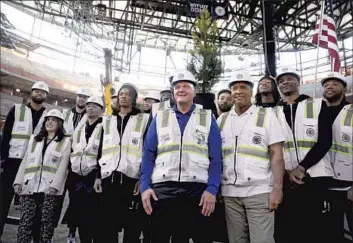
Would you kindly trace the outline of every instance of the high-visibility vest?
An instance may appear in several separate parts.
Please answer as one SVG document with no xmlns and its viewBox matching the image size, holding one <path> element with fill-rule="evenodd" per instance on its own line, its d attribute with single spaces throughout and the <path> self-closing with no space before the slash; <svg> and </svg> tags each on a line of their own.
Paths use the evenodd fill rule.
<svg viewBox="0 0 353 243">
<path fill-rule="evenodd" d="M 131 116 L 125 128 L 122 138 L 120 138 L 119 131 L 116 129 L 124 129 L 122 128 L 117 128 L 117 116 L 111 115 L 103 118 L 103 128 L 104 130 L 103 135 L 102 156 L 99 162 L 101 169 L 101 175 L 103 179 L 110 176 L 114 171 L 118 171 L 131 178 L 139 179 L 140 166 L 142 158 L 143 139 L 143 135 L 146 129 L 149 117 L 149 114 L 139 113 L 139 114 Z"/>
<path fill-rule="evenodd" d="M 319 114 L 321 110 L 322 99 L 308 99 L 299 103 L 298 102 L 294 127 L 295 137 L 293 144 L 296 149 L 292 150 L 294 154 L 293 157 L 298 158 L 297 163 L 299 163 L 303 160 L 310 149 L 314 146 L 317 141 L 318 135 L 318 120 Z M 319 162 L 307 170 L 311 177 L 332 177 L 334 174 L 332 166 L 330 162 L 330 157 L 328 152 Z"/>
<path fill-rule="evenodd" d="M 170 101 L 168 100 L 169 101 L 165 101 L 157 103 L 152 104 L 152 109 L 151 113 L 154 118 L 159 111 L 163 111 L 167 109 L 168 109 L 172 108 L 170 106 Z M 194 104 L 197 106 L 195 107 L 201 109 L 203 108 L 202 105 L 198 104 Z"/>
<path fill-rule="evenodd" d="M 73 172 L 82 176 L 88 175 L 91 171 L 97 167 L 97 158 L 102 129 L 102 124 L 100 123 L 96 125 L 89 139 L 88 138 L 88 143 L 86 142 L 85 131 L 87 124 L 88 123 L 78 126 L 73 135 L 72 140 L 73 138 L 72 145 L 72 151 L 70 158 L 71 164 L 71 168 Z"/>
<path fill-rule="evenodd" d="M 71 135 L 73 134 L 75 130 L 73 122 L 74 112 L 73 113 L 71 109 L 65 109 L 64 111 L 63 109 L 64 121 L 64 128 L 67 134 Z M 79 122 L 77 126 L 77 127 L 81 126 L 81 125 L 86 123 L 87 119 L 87 114 L 84 114 L 80 121 Z"/>
<path fill-rule="evenodd" d="M 58 142 L 54 140 L 47 147 L 43 158 L 42 156 L 42 152 L 44 144 L 44 138 L 42 141 L 38 142 L 34 139 L 35 135 L 32 135 L 28 147 L 27 154 L 22 162 L 22 163 L 26 163 L 25 166 L 24 176 L 21 194 L 26 195 L 30 194 L 43 192 L 44 193 L 48 193 L 50 185 L 55 178 L 57 170 L 60 164 L 60 160 L 62 155 L 65 150 L 70 149 L 71 141 L 70 137 L 65 137 L 62 141 Z M 64 184 L 58 194 L 58 195 L 62 194 L 64 188 Z"/>
<path fill-rule="evenodd" d="M 353 105 L 350 104 L 343 107 L 336 119 L 333 125 L 333 143 L 330 152 L 331 163 L 334 169 L 334 178 L 339 180 L 346 181 L 353 181 L 353 139 Z"/>
<path fill-rule="evenodd" d="M 208 171 L 210 162 L 209 159 L 208 142 L 211 124 L 211 111 L 203 109 L 195 109 L 192 113 L 182 135 L 181 133 L 174 109 L 166 109 L 168 110 L 158 112 L 156 119 L 156 123 L 158 142 L 157 156 L 155 161 L 155 165 L 152 176 L 152 183 L 156 183 L 166 181 L 189 182 L 194 182 L 207 183 L 208 177 Z"/>
<path fill-rule="evenodd" d="M 31 109 L 27 105 L 23 104 L 15 104 L 15 114 L 13 127 L 11 135 L 9 154 L 9 158 L 22 159 L 24 156 L 27 149 L 28 144 L 31 134 L 38 134 L 43 124 L 44 118 L 47 111 L 45 110 L 42 115 L 36 127 L 33 130 L 32 116 Z"/>
<path fill-rule="evenodd" d="M 269 135 L 266 131 L 270 117 L 276 119 L 275 114 L 271 108 L 261 108 L 254 105 L 248 109 L 251 109 L 251 113 L 242 131 L 237 136 L 234 132 L 235 128 L 237 125 L 235 119 L 231 118 L 236 115 L 234 108 L 230 112 L 224 113 L 218 118 L 218 124 L 221 132 L 222 144 L 223 172 L 221 182 L 224 185 L 242 185 L 246 186 L 253 185 L 273 185 L 273 179 L 272 172 L 270 169 L 270 162 L 268 150 L 269 145 L 268 140 Z"/>
</svg>

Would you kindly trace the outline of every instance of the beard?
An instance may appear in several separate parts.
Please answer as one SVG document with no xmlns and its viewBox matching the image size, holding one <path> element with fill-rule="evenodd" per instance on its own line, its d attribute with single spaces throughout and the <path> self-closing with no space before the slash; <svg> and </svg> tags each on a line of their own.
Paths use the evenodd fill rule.
<svg viewBox="0 0 353 243">
<path fill-rule="evenodd" d="M 80 105 L 81 104 L 76 104 L 76 106 L 80 109 L 84 109 L 86 106 L 86 104 Z"/>
<path fill-rule="evenodd" d="M 40 97 L 32 96 L 32 101 L 36 104 L 42 104 L 45 100 L 45 98 Z"/>
<path fill-rule="evenodd" d="M 219 110 L 222 112 L 227 112 L 231 110 L 232 106 L 233 105 L 227 104 L 218 104 Z"/>
<path fill-rule="evenodd" d="M 336 94 L 330 97 L 326 97 L 324 94 L 324 98 L 330 103 L 338 101 L 343 95 L 343 93 L 338 93 L 340 94 Z"/>
</svg>

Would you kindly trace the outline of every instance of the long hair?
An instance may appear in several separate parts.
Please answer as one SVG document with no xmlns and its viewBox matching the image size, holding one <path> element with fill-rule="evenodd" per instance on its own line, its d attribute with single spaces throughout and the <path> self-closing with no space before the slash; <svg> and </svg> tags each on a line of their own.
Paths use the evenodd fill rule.
<svg viewBox="0 0 353 243">
<path fill-rule="evenodd" d="M 281 97 L 277 87 L 277 85 L 275 81 L 272 77 L 266 76 L 264 76 L 259 82 L 259 84 L 261 80 L 266 78 L 271 80 L 272 91 L 271 92 L 272 96 L 274 100 L 274 103 L 277 104 L 280 102 Z M 255 105 L 258 106 L 263 106 L 261 93 L 259 91 L 259 86 L 261 85 L 258 85 L 257 90 L 257 92 L 255 96 Z"/>
<path fill-rule="evenodd" d="M 59 142 L 63 140 L 66 136 L 64 127 L 63 126 L 63 122 L 59 119 L 57 118 L 55 119 L 58 119 L 58 127 L 59 127 L 56 133 L 57 139 L 56 137 L 55 141 Z M 45 124 L 47 120 L 47 118 L 45 118 L 40 130 L 40 132 L 33 138 L 38 142 L 39 142 L 43 140 L 44 138 L 48 136 L 48 133 L 45 127 Z"/>
</svg>

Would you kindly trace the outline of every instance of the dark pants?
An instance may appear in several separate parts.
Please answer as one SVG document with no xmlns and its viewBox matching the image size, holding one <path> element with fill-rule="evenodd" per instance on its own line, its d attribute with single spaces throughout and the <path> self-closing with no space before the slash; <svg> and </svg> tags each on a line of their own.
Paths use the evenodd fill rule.
<svg viewBox="0 0 353 243">
<path fill-rule="evenodd" d="M 80 176 L 74 173 L 71 176 L 70 183 L 69 188 L 72 188 L 70 200 L 71 200 L 71 217 L 75 218 L 75 221 L 77 224 L 80 240 L 81 243 L 87 243 L 96 242 L 99 233 L 98 212 L 100 208 L 100 195 L 96 194 L 93 188 L 95 177 L 96 172 L 92 172 L 86 176 Z"/>
<path fill-rule="evenodd" d="M 325 236 L 326 242 L 331 242 L 340 243 L 344 242 L 344 225 L 345 205 L 347 201 L 347 191 L 329 191 L 327 202 L 329 206 L 328 212 L 325 213 L 323 218 L 325 227 L 327 228 L 323 228 L 322 232 Z"/>
<path fill-rule="evenodd" d="M 67 190 L 68 191 L 69 201 L 69 203 L 64 216 L 62 220 L 62 224 L 67 224 L 67 225 L 69 229 L 69 234 L 75 233 L 78 224 L 77 219 L 75 216 L 75 212 L 76 210 L 74 206 L 72 205 L 78 205 L 74 201 L 76 197 L 74 196 L 75 190 L 75 186 L 73 182 L 72 183 L 73 177 L 73 173 L 70 168 L 69 171 L 65 186 L 65 190 L 63 195 L 65 195 Z M 64 199 L 64 196 L 63 196 L 58 207 L 61 210 Z M 56 217 L 60 217 L 60 213 L 59 215 L 56 215 Z"/>
<path fill-rule="evenodd" d="M 327 203 L 329 189 L 319 188 L 309 181 L 302 185 L 293 188 L 289 182 L 290 181 L 285 180 L 284 185 L 284 195 L 282 203 L 279 206 L 275 214 L 275 233 L 274 235 L 276 243 L 298 243 L 296 242 L 307 243 L 318 242 L 322 243 L 327 242 L 323 230 L 325 227 L 325 221 L 324 219 L 329 212 L 329 207 Z"/>
<path fill-rule="evenodd" d="M 345 205 L 345 214 L 348 224 L 349 230 L 352 236 L 353 234 L 353 205 L 352 201 L 350 201 L 346 196 Z"/>
<path fill-rule="evenodd" d="M 40 194 L 26 195 L 22 196 L 21 201 L 21 212 L 20 223 L 18 228 L 17 243 L 27 243 L 31 242 L 32 237 L 34 242 L 50 242 L 54 234 L 54 226 L 55 220 L 54 216 L 55 212 L 55 207 L 57 196 L 51 195 L 45 195 L 42 193 L 38 193 Z M 40 229 L 39 238 L 37 232 L 35 232 L 39 227 L 39 231 Z"/>
<path fill-rule="evenodd" d="M 110 177 L 103 179 L 103 186 L 101 210 L 101 215 L 102 219 L 100 223 L 101 225 L 101 230 L 98 242 L 103 243 L 116 243 L 118 239 L 118 234 L 124 227 L 124 243 L 131 243 L 140 242 L 139 239 L 142 227 L 138 226 L 139 222 L 134 222 L 133 218 L 129 214 L 131 210 L 129 209 L 134 198 L 133 195 L 133 191 L 137 180 L 128 177 L 118 172 L 114 172 Z"/>
<path fill-rule="evenodd" d="M 0 176 L 0 237 L 2 236 L 4 227 L 8 214 L 11 203 L 12 200 L 14 195 L 13 184 L 14 181 L 21 161 L 20 159 L 9 159 L 4 162 L 3 167 L 3 171 Z"/>
<path fill-rule="evenodd" d="M 154 201 L 152 204 L 153 212 L 151 216 L 152 243 L 169 243 L 170 238 L 172 237 L 174 243 L 188 243 L 191 238 L 196 242 L 200 242 L 204 243 L 213 242 L 210 236 L 209 219 L 201 214 L 201 208 L 199 204 L 204 188 L 197 191 L 199 192 L 189 194 L 186 190 L 185 193 L 180 194 L 167 198 L 159 197 L 158 189 L 155 191 L 157 195 L 158 201 Z"/>
</svg>

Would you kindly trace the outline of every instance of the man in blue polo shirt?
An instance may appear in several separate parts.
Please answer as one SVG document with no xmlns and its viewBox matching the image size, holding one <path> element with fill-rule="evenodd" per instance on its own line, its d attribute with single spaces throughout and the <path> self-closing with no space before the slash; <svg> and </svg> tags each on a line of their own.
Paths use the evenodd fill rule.
<svg viewBox="0 0 353 243">
<path fill-rule="evenodd" d="M 147 214 L 151 215 L 152 241 L 156 243 L 168 243 L 172 235 L 174 242 L 189 242 L 189 238 L 204 243 L 211 242 L 209 223 L 209 216 L 214 212 L 216 197 L 219 187 L 222 167 L 221 162 L 221 140 L 219 130 L 215 119 L 209 110 L 198 108 L 193 103 L 197 83 L 193 75 L 188 70 L 174 75 L 172 83 L 176 105 L 172 108 L 157 113 L 150 126 L 145 140 L 140 179 L 143 205 Z"/>
</svg>

